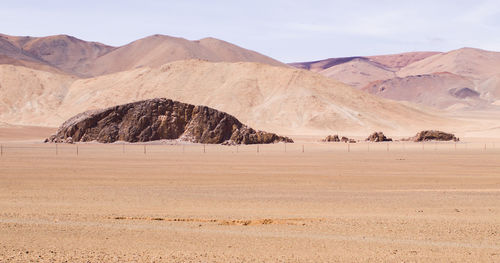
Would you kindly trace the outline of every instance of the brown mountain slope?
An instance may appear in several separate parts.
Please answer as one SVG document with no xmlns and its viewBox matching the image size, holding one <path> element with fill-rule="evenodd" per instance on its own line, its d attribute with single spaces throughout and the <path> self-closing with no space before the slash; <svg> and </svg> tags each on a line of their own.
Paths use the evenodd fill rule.
<svg viewBox="0 0 500 263">
<path fill-rule="evenodd" d="M 215 62 L 256 62 L 278 66 L 287 66 L 284 64 L 271 58 L 250 50 L 245 49 L 224 41 L 212 38 L 206 38 L 195 41 L 190 41 L 185 39 L 161 35 L 155 35 L 141 39 L 117 48 L 94 42 L 88 42 L 70 36 L 62 35 L 43 37 L 21 37 L 4 35 L 0 34 L 0 55 L 5 59 L 0 59 L 0 63 L 26 66 L 43 70 L 64 72 L 81 77 L 89 77 L 129 70 L 141 67 L 157 67 L 169 62 L 188 59 L 200 59 Z"/>
<path fill-rule="evenodd" d="M 468 78 L 450 73 L 435 73 L 415 76 L 409 76 L 402 78 L 398 77 L 390 79 L 373 82 L 364 87 L 363 90 L 375 95 L 389 99 L 407 101 L 426 105 L 442 109 L 456 109 L 486 106 L 487 102 L 479 98 L 479 93 L 474 90 L 474 83 Z"/>
<path fill-rule="evenodd" d="M 224 41 L 212 38 L 207 38 L 196 41 L 190 41 L 185 39 L 161 35 L 154 35 L 133 42 L 117 49 L 95 60 L 88 72 L 88 74 L 95 76 L 133 69 L 141 67 L 157 67 L 169 62 L 188 59 L 198 59 L 216 62 L 238 62 L 242 61 L 251 62 L 256 62 L 278 66 L 285 66 L 285 64 L 253 51 L 245 49 Z"/>
<path fill-rule="evenodd" d="M 475 85 L 471 88 L 480 93 L 481 98 L 494 102 L 500 100 L 500 87 L 499 83 L 500 69 L 500 52 L 495 52 L 469 48 L 460 49 L 430 57 L 412 64 L 400 70 L 397 74 L 402 77 L 407 76 L 423 74 L 427 74 L 444 71 L 449 72 L 469 78 Z"/>
<path fill-rule="evenodd" d="M 346 63 L 356 60 L 365 59 L 383 66 L 384 67 L 393 71 L 397 71 L 399 69 L 415 62 L 440 53 L 441 52 L 406 52 L 408 53 L 393 54 L 389 55 L 369 56 L 349 57 L 335 58 L 331 58 L 323 60 L 308 62 L 304 62 L 290 63 L 289 65 L 299 68 L 304 69 L 310 70 L 314 72 L 318 72 L 326 69 L 332 67 Z"/>
<path fill-rule="evenodd" d="M 398 72 L 398 76 L 406 76 L 432 73 L 437 72 L 448 72 L 474 79 L 483 79 L 491 76 L 492 75 L 500 73 L 500 52 L 495 52 L 471 48 L 464 48 L 440 54 L 419 61 L 405 67 Z"/>
<path fill-rule="evenodd" d="M 1 81 L 0 85 L 9 89 L 12 95 L 16 91 L 17 83 L 24 79 L 35 78 L 31 87 L 27 83 L 18 99 L 3 104 L 4 109 L 0 112 L 0 121 L 17 124 L 43 125 L 58 126 L 66 119 L 86 110 L 97 109 L 144 99 L 165 97 L 198 105 L 205 105 L 231 114 L 250 126 L 258 129 L 285 134 L 322 134 L 333 131 L 342 131 L 362 135 L 375 130 L 393 131 L 408 134 L 424 128 L 445 128 L 451 123 L 432 114 L 388 100 L 378 98 L 312 72 L 283 67 L 277 67 L 256 63 L 214 63 L 197 60 L 188 60 L 169 63 L 158 68 L 143 68 L 87 79 L 76 80 L 68 86 L 69 79 L 65 79 L 62 75 L 53 74 L 47 79 L 47 72 L 37 72 L 12 66 L 0 66 L 11 71 L 8 75 L 23 74 L 14 81 Z M 39 103 L 41 97 L 51 103 Z"/>
<path fill-rule="evenodd" d="M 111 51 L 116 48 L 95 42 L 89 42 L 65 35 L 60 35 L 44 37 L 23 37 L 0 35 L 0 54 L 16 59 L 38 62 L 40 64 L 44 64 L 51 66 L 68 73 L 81 76 L 87 76 L 88 64 L 97 58 Z"/>
<path fill-rule="evenodd" d="M 395 73 L 389 69 L 380 64 L 371 61 L 367 59 L 360 58 L 356 58 L 348 62 L 336 65 L 328 68 L 324 70 L 318 72 L 318 73 L 330 78 L 335 79 L 342 82 L 357 88 L 361 88 L 365 86 L 369 83 L 378 80 L 383 79 L 387 79 L 395 77 Z"/>
</svg>

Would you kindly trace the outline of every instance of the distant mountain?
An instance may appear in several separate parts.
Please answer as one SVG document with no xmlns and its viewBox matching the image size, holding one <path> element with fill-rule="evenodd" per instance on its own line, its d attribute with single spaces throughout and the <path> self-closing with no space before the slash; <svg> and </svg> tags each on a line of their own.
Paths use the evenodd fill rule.
<svg viewBox="0 0 500 263">
<path fill-rule="evenodd" d="M 34 62 L 40 65 L 48 66 L 67 73 L 79 76 L 86 76 L 90 62 L 116 48 L 95 42 L 89 42 L 65 35 L 60 35 L 45 37 L 23 37 L 0 35 L 0 54 L 22 62 L 29 66 L 34 64 L 23 62 L 25 61 Z M 49 69 L 43 67 L 35 66 L 34 69 Z"/>
<path fill-rule="evenodd" d="M 61 35 L 45 37 L 23 37 L 0 35 L 0 64 L 20 65 L 42 70 L 63 72 L 81 77 L 90 77 L 143 67 L 157 67 L 169 62 L 188 59 L 200 59 L 215 62 L 255 62 L 278 66 L 286 66 L 285 64 L 256 52 L 242 48 L 227 42 L 213 38 L 206 38 L 196 41 L 190 41 L 185 39 L 161 35 L 155 35 L 141 39 L 120 47 L 113 47 L 95 42 L 89 42 L 65 35 Z"/>
<path fill-rule="evenodd" d="M 500 105 L 500 53 L 471 48 L 463 48 L 444 53 L 432 52 L 415 52 L 392 55 L 364 57 L 338 58 L 312 62 L 292 63 L 292 66 L 308 69 L 338 80 L 357 88 L 385 98 L 396 100 L 407 101 L 441 109 L 458 110 L 474 110 L 487 108 L 493 106 Z"/>
</svg>

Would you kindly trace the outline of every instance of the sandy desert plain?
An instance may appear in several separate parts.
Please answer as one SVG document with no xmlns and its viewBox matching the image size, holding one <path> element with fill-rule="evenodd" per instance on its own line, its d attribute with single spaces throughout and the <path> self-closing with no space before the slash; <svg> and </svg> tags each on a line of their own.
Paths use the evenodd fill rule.
<svg viewBox="0 0 500 263">
<path fill-rule="evenodd" d="M 467 138 L 458 143 L 386 143 L 328 144 L 306 137 L 300 138 L 293 144 L 259 145 L 237 146 L 206 145 L 204 153 L 202 144 L 146 145 L 129 144 L 59 144 L 56 153 L 55 144 L 40 144 L 40 134 L 50 135 L 55 129 L 28 127 L 0 127 L 0 141 L 3 147 L 0 159 L 0 262 L 261 262 L 265 261 L 298 262 L 347 262 L 500 262 L 500 140 Z"/>
</svg>

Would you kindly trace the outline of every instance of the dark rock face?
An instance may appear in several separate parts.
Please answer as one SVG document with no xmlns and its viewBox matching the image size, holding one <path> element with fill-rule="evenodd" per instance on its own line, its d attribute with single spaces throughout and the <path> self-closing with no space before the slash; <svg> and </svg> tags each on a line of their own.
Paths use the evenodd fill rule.
<svg viewBox="0 0 500 263">
<path fill-rule="evenodd" d="M 436 141 L 459 141 L 459 138 L 458 138 L 453 134 L 435 130 L 425 130 L 427 131 L 422 131 L 418 133 L 415 137 L 409 139 L 416 142 L 427 141 L 435 140 Z"/>
<path fill-rule="evenodd" d="M 348 137 L 343 136 L 340 139 L 338 135 L 329 135 L 324 139 L 321 141 L 326 142 L 337 142 L 352 143 L 356 143 L 356 140 L 347 138 Z"/>
<path fill-rule="evenodd" d="M 367 141 L 373 142 L 377 142 L 392 141 L 392 139 L 391 138 L 387 138 L 382 132 L 375 132 L 369 136 L 366 140 Z"/>
<path fill-rule="evenodd" d="M 340 142 L 339 136 L 337 135 L 329 135 L 324 139 L 321 141 L 325 142 Z"/>
<path fill-rule="evenodd" d="M 205 106 L 197 106 L 162 98 L 158 98 L 115 106 L 101 110 L 89 111 L 76 115 L 62 124 L 55 135 L 48 138 L 48 142 L 67 142 L 70 137 L 72 142 L 84 142 L 95 141 L 103 143 L 109 143 L 117 141 L 142 142 L 166 139 L 179 139 L 190 142 L 216 144 L 220 143 L 233 144 L 259 144 L 281 142 L 293 142 L 292 139 L 261 131 L 257 131 L 244 125 L 231 115 Z"/>
</svg>

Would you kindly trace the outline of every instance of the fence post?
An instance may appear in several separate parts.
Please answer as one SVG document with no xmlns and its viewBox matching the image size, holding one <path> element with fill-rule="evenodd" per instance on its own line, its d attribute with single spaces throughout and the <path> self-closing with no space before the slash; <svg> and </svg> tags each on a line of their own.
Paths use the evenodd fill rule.
<svg viewBox="0 0 500 263">
<path fill-rule="evenodd" d="M 57 156 L 58 154 L 58 145 L 56 142 L 55 147 L 55 152 Z"/>
<path fill-rule="evenodd" d="M 122 152 L 124 155 L 125 151 L 125 143 L 122 143 Z"/>
<path fill-rule="evenodd" d="M 79 149 L 77 144 L 76 146 L 76 154 L 78 157 L 79 153 Z"/>
<path fill-rule="evenodd" d="M 259 145 L 257 145 L 257 153 L 259 153 Z"/>
<path fill-rule="evenodd" d="M 144 145 L 144 155 L 146 155 L 146 145 Z"/>
<path fill-rule="evenodd" d="M 203 153 L 206 153 L 206 149 L 205 146 L 207 145 L 203 144 Z"/>
<path fill-rule="evenodd" d="M 347 147 L 349 153 L 350 151 L 350 143 L 347 143 Z"/>
</svg>

